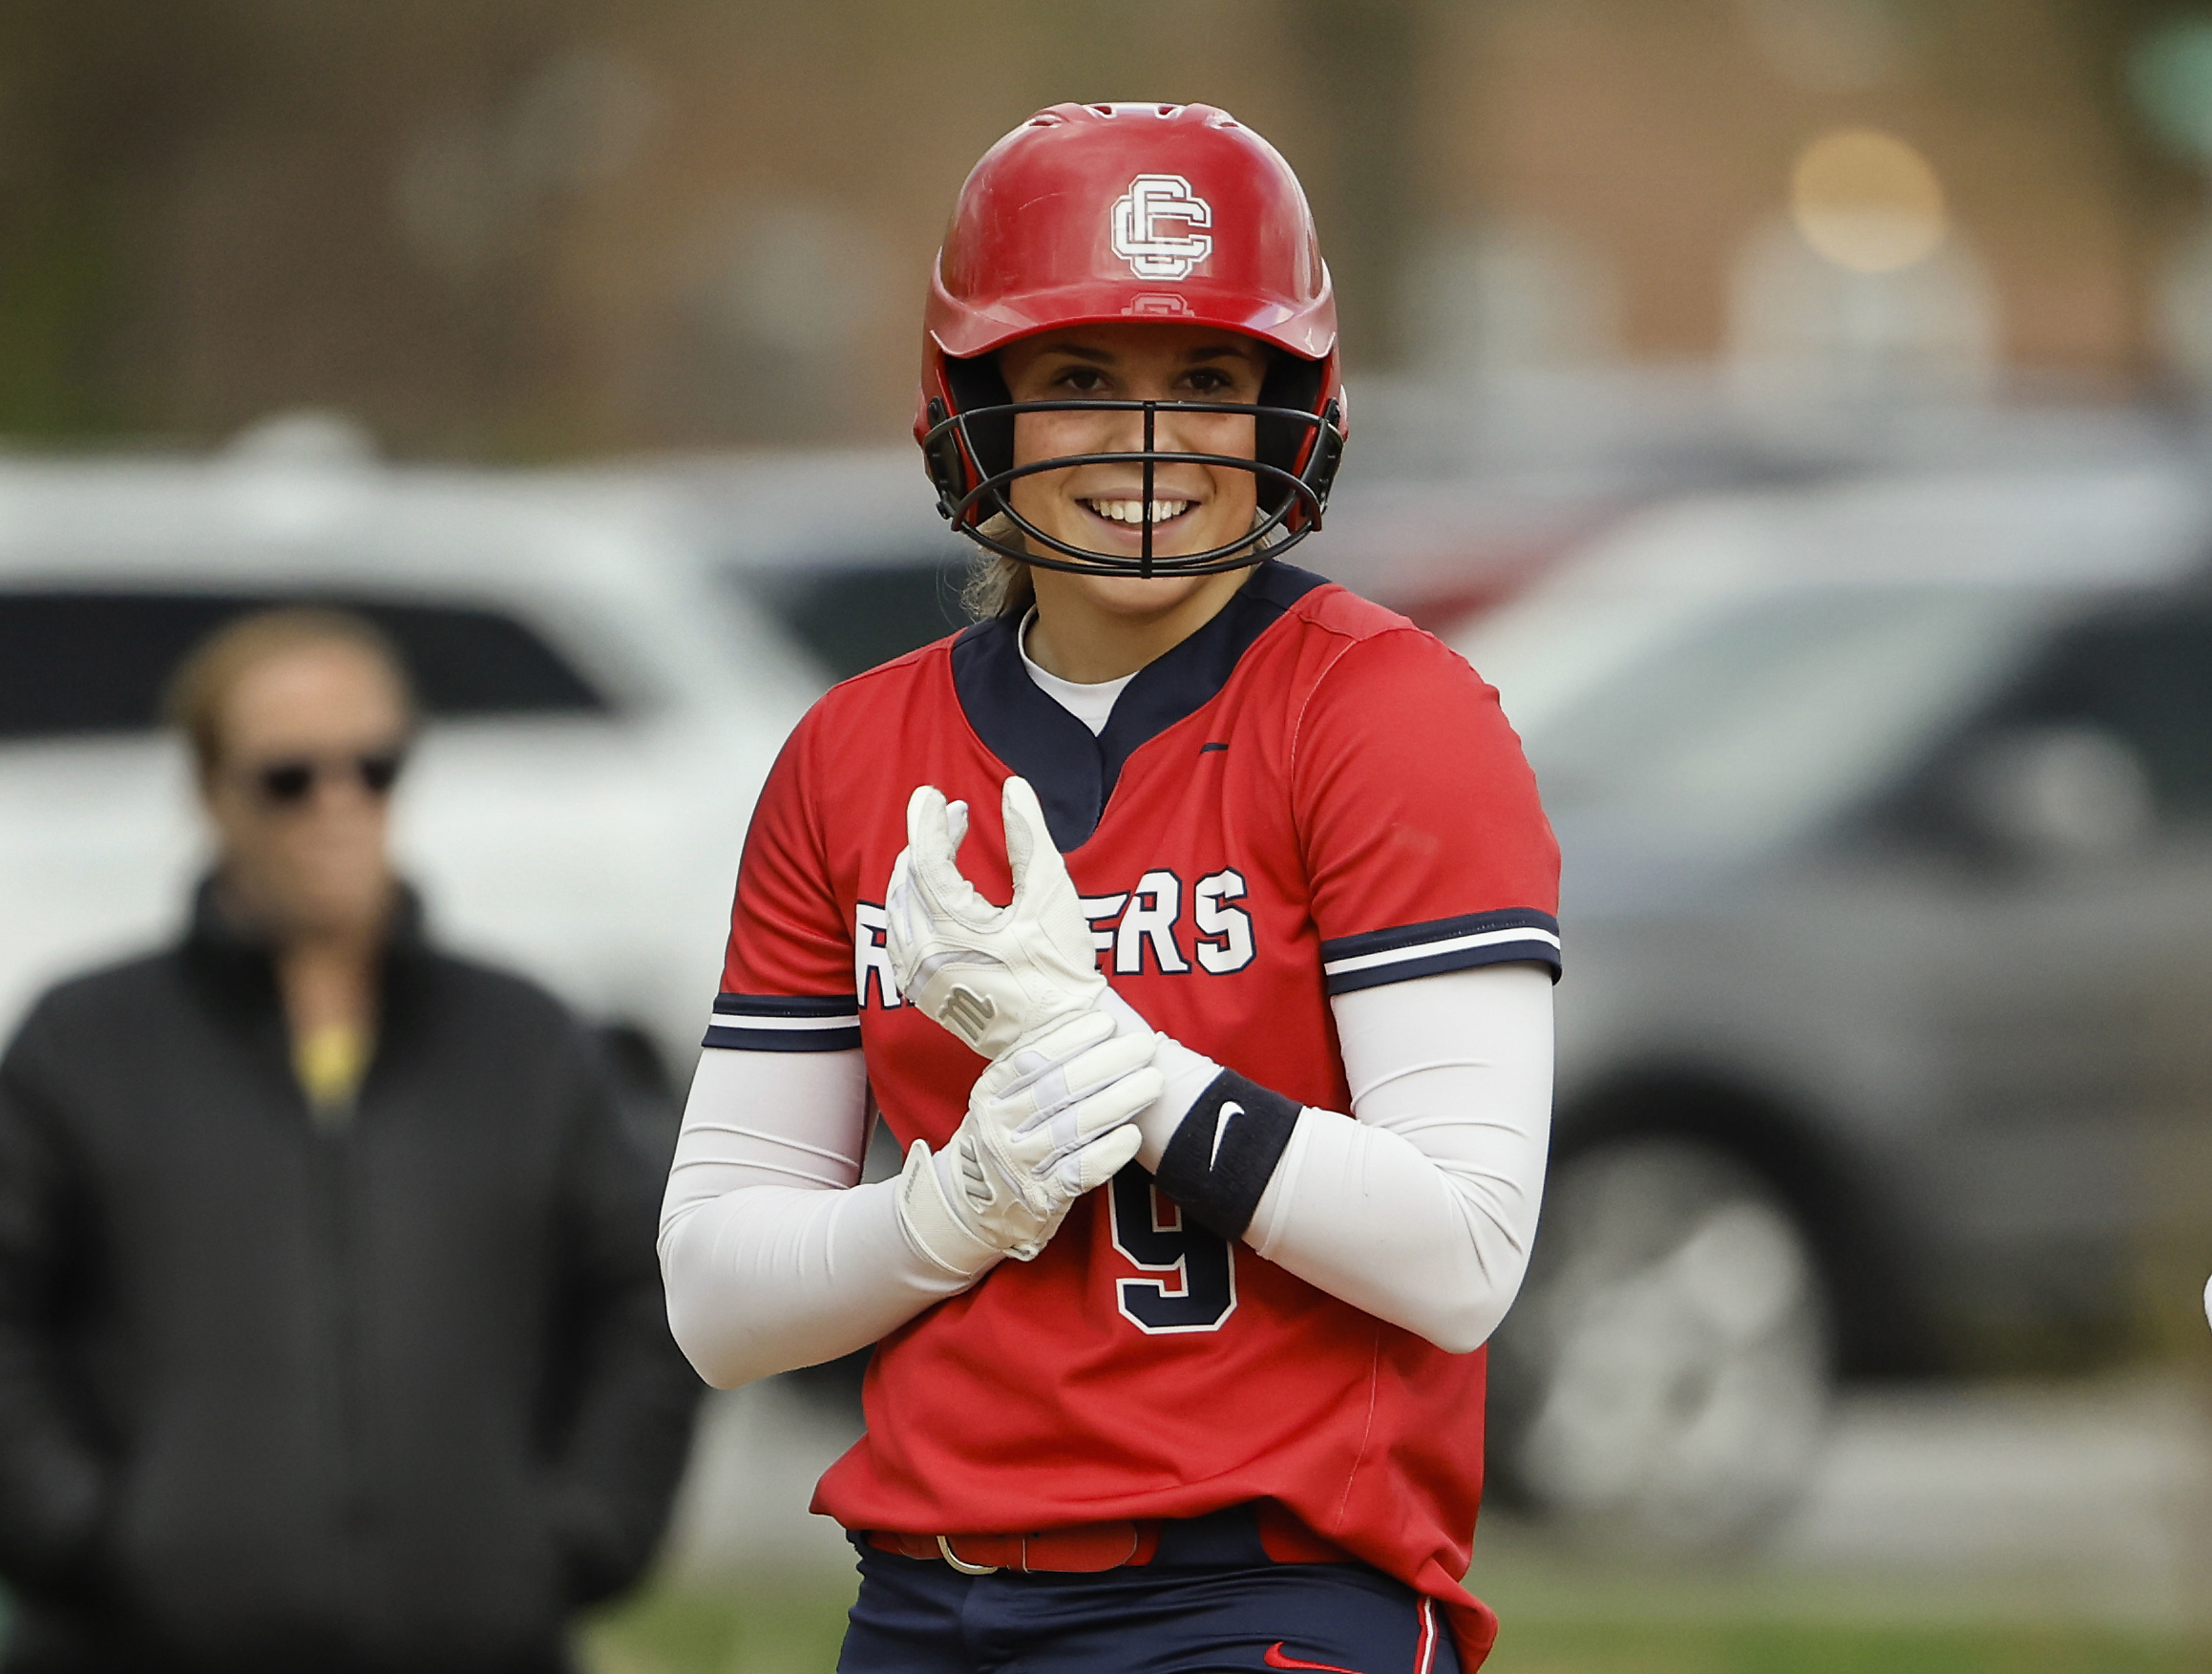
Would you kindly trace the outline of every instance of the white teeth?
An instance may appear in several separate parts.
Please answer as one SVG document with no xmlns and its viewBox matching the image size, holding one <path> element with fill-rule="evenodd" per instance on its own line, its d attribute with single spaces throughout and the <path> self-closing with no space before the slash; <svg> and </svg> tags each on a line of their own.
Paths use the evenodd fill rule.
<svg viewBox="0 0 2212 1674">
<path fill-rule="evenodd" d="M 1099 516 L 1133 524 L 1144 521 L 1145 502 L 1132 499 L 1092 499 L 1087 502 Z M 1180 515 L 1189 507 L 1190 501 L 1178 499 L 1155 499 L 1150 502 L 1150 520 L 1156 524 Z"/>
</svg>

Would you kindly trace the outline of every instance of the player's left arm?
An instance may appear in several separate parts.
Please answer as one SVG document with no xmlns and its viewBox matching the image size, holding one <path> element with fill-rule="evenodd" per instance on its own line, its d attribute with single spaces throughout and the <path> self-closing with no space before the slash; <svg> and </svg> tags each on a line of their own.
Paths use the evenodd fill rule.
<svg viewBox="0 0 2212 1674">
<path fill-rule="evenodd" d="M 1145 1135 L 1139 1155 L 1189 1215 L 1336 1295 L 1456 1352 L 1479 1346 L 1503 1317 L 1522 1281 L 1540 1200 L 1552 1091 L 1550 982 L 1557 967 L 1557 852 L 1523 755 L 1490 689 L 1459 658 L 1427 635 L 1407 628 L 1368 638 L 1343 652 L 1296 718 L 1291 794 L 1352 1105 L 1348 1113 L 1305 1106 L 1179 1043 L 1164 1041 L 1155 1059 L 1169 1091 L 1138 1119 Z"/>
<path fill-rule="evenodd" d="M 1550 971 L 1538 964 L 1509 963 L 1464 968 L 1341 996 L 1332 1003 L 1353 1095 L 1351 1114 L 1304 1106 L 1163 1036 L 1154 1061 L 1167 1073 L 1168 1092 L 1138 1118 L 1145 1140 L 1138 1156 L 1189 1215 L 1342 1300 L 1458 1353 L 1481 1346 L 1504 1317 L 1524 1278 L 1541 1199 L 1548 1139 L 1552 1060 Z M 1129 1028 L 1148 1028 L 1124 1007 Z"/>
</svg>

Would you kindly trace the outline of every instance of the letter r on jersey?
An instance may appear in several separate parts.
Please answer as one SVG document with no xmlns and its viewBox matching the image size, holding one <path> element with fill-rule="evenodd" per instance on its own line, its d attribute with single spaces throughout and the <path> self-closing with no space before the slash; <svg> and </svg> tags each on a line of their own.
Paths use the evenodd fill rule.
<svg viewBox="0 0 2212 1674">
<path fill-rule="evenodd" d="M 888 922 L 884 906 L 861 901 L 854 906 L 854 981 L 857 1006 L 864 1008 L 869 1005 L 871 985 L 874 985 L 877 1006 L 887 1010 L 903 1005 L 887 949 Z"/>
</svg>

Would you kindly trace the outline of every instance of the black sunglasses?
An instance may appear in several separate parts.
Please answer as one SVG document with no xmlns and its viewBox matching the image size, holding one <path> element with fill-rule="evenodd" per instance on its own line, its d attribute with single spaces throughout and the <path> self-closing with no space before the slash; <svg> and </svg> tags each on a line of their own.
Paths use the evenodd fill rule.
<svg viewBox="0 0 2212 1674">
<path fill-rule="evenodd" d="M 305 803 L 323 773 L 351 772 L 370 795 L 382 796 L 391 791 L 405 759 L 399 752 L 383 752 L 338 758 L 294 758 L 266 763 L 251 771 L 250 777 L 264 802 L 275 807 L 295 807 Z"/>
</svg>

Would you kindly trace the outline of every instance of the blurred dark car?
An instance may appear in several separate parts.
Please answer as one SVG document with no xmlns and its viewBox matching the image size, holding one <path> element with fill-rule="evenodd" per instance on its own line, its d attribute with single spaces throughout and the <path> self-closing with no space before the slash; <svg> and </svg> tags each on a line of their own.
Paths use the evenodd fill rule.
<svg viewBox="0 0 2212 1674">
<path fill-rule="evenodd" d="M 1564 847 L 1566 946 L 1553 1171 L 1530 1278 L 1493 1346 L 1492 1480 L 1523 1503 L 1619 1537 L 1680 1546 L 1741 1540 L 1788 1505 L 1810 1467 L 1837 1376 L 2051 1368 L 2108 1358 L 2140 1343 L 2162 1273 L 2187 1303 L 2212 1249 L 2212 689 L 2206 498 L 2198 471 L 2174 466 L 1906 478 L 1687 503 L 1640 516 L 1458 639 L 1522 731 Z"/>
</svg>

